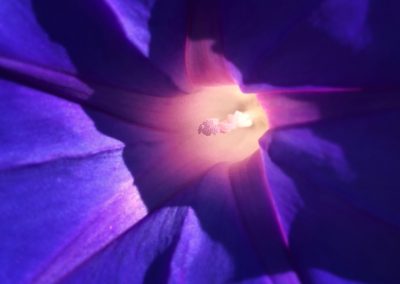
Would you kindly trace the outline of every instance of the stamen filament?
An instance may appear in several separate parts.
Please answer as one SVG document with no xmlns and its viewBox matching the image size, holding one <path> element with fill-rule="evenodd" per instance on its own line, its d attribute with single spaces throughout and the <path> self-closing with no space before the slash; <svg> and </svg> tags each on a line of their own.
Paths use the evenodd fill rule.
<svg viewBox="0 0 400 284">
<path fill-rule="evenodd" d="M 249 114 L 238 111 L 236 111 L 232 114 L 229 114 L 225 120 L 221 121 L 217 118 L 212 118 L 208 119 L 201 123 L 198 129 L 198 134 L 203 134 L 207 136 L 215 135 L 219 133 L 227 133 L 232 131 L 238 128 L 245 128 L 250 127 L 254 124 Z"/>
</svg>

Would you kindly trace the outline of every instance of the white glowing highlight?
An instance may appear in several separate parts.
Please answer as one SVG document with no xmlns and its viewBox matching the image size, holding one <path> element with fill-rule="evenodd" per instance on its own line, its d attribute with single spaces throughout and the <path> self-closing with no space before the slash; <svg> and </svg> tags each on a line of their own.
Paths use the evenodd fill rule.
<svg viewBox="0 0 400 284">
<path fill-rule="evenodd" d="M 232 114 L 229 114 L 225 120 L 221 121 L 217 118 L 212 118 L 208 119 L 201 123 L 198 129 L 198 134 L 203 134 L 207 136 L 215 135 L 219 133 L 227 133 L 233 131 L 234 129 L 251 127 L 254 124 L 250 115 L 246 113 L 238 111 L 236 111 Z"/>
<path fill-rule="evenodd" d="M 256 94 L 248 93 L 243 93 L 237 85 L 219 85 L 217 86 L 204 87 L 188 96 L 182 96 L 175 98 L 177 104 L 171 105 L 170 111 L 165 112 L 172 117 L 165 116 L 161 121 L 169 121 L 168 125 L 172 127 L 178 135 L 176 135 L 177 143 L 185 147 L 181 149 L 186 151 L 198 161 L 211 163 L 239 161 L 246 158 L 259 149 L 258 139 L 268 130 L 268 122 L 265 111 L 258 101 Z M 165 109 L 168 105 L 163 105 L 160 107 Z M 190 141 L 185 144 L 181 141 Z"/>
</svg>

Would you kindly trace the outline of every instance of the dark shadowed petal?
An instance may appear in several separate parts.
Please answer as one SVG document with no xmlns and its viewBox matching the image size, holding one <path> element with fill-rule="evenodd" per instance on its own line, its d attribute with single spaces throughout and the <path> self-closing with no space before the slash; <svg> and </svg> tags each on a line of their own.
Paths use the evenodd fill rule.
<svg viewBox="0 0 400 284">
<path fill-rule="evenodd" d="M 206 33 L 193 35 L 196 39 L 211 38 L 215 40 L 214 51 L 224 54 L 225 58 L 230 61 L 239 73 L 237 77 L 244 85 L 253 87 L 262 86 L 266 88 L 271 86 L 283 88 L 302 87 L 369 87 L 390 88 L 399 86 L 399 78 L 400 56 L 398 51 L 400 46 L 400 37 L 397 30 L 400 25 L 400 21 L 397 12 L 400 6 L 397 0 L 384 1 L 358 0 L 354 1 L 338 0 L 275 1 L 241 0 L 222 0 L 220 6 L 221 38 Z"/>
<path fill-rule="evenodd" d="M 188 1 L 180 0 L 164 1 L 150 0 L 127 1 L 119 0 L 106 0 L 107 4 L 112 8 L 122 26 L 126 37 L 136 46 L 143 56 L 149 58 L 152 63 L 163 71 L 178 85 L 184 89 L 188 84 L 187 79 L 185 57 L 186 38 L 188 26 Z"/>
<path fill-rule="evenodd" d="M 172 92 L 176 92 L 176 88 L 170 78 L 159 68 L 151 63 L 145 55 L 141 53 L 139 43 L 130 40 L 125 32 L 118 16 L 105 1 L 61 1 L 35 0 L 31 1 L 22 0 L 20 1 L 4 1 L 0 8 L 0 15 L 2 19 L 0 26 L 0 56 L 13 60 L 41 66 L 52 70 L 74 74 L 87 80 L 110 85 L 129 90 L 139 90 L 157 96 L 166 96 Z"/>
<path fill-rule="evenodd" d="M 363 115 L 289 128 L 270 131 L 260 142 L 264 151 L 265 170 L 268 178 L 268 183 L 274 198 L 280 221 L 289 243 L 291 254 L 302 278 L 311 283 L 398 283 L 400 279 L 398 272 L 398 256 L 400 252 L 400 214 L 398 205 L 400 197 L 398 172 L 400 155 L 398 144 L 400 137 L 398 125 L 400 114 L 398 110 L 387 111 Z"/>
</svg>

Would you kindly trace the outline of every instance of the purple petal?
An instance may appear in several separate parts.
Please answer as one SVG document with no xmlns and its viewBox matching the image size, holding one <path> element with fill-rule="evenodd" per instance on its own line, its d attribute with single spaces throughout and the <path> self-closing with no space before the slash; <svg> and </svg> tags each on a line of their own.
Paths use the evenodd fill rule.
<svg viewBox="0 0 400 284">
<path fill-rule="evenodd" d="M 264 137 L 261 143 L 264 150 L 265 169 L 279 215 L 279 219 L 290 245 L 290 251 L 303 279 L 307 282 L 320 283 L 396 283 L 400 281 L 397 269 L 397 261 L 400 250 L 399 242 L 400 234 L 400 214 L 398 204 L 400 198 L 398 173 L 400 152 L 397 144 L 400 138 L 400 132 L 397 126 L 400 116 L 399 110 L 378 112 L 352 118 L 344 118 L 297 127 L 271 131 Z"/>
<path fill-rule="evenodd" d="M 140 219 L 146 214 L 146 209 L 140 198 L 122 158 L 123 146 L 120 142 L 100 134 L 95 128 L 91 120 L 83 111 L 80 106 L 45 93 L 5 81 L 1 81 L 0 102 L 1 117 L 0 130 L 0 193 L 2 200 L 0 207 L 1 250 L 0 255 L 0 282 L 7 283 L 30 282 L 41 278 L 43 273 L 58 275 L 62 270 L 81 262 Z M 62 265 L 48 272 L 49 264 L 61 258 Z"/>
<path fill-rule="evenodd" d="M 0 26 L 0 54 L 3 56 L 24 61 L 35 63 L 35 64 L 47 66 L 53 69 L 63 70 L 71 72 L 75 71 L 74 67 L 68 57 L 66 50 L 61 46 L 50 39 L 38 22 L 34 13 L 31 1 L 3 1 L 0 10 L 0 15 L 2 19 Z"/>
<path fill-rule="evenodd" d="M 107 4 L 111 7 L 121 23 L 126 36 L 138 49 L 144 56 L 150 59 L 152 64 L 156 66 L 171 78 L 175 83 L 183 88 L 188 87 L 185 60 L 185 53 L 188 15 L 187 2 L 182 0 L 164 1 L 142 1 L 144 0 L 135 1 L 107 0 Z"/>
<path fill-rule="evenodd" d="M 394 0 L 382 2 L 363 0 L 350 1 L 342 0 L 272 1 L 255 1 L 227 0 L 222 2 L 220 12 L 222 37 L 219 39 L 208 33 L 199 35 L 199 37 L 216 39 L 215 50 L 224 54 L 225 58 L 233 64 L 239 72 L 238 79 L 248 87 L 279 88 L 283 89 L 303 87 L 320 87 L 351 88 L 355 87 L 384 88 L 398 88 L 400 60 L 399 51 L 400 39 L 396 27 L 400 27 L 400 22 L 397 12 L 400 7 L 399 2 Z"/>
<path fill-rule="evenodd" d="M 400 106 L 400 99 L 397 92 L 379 92 L 373 91 L 369 92 L 338 90 L 335 91 L 326 89 L 327 90 L 317 90 L 313 92 L 298 91 L 285 93 L 269 92 L 263 92 L 258 94 L 258 98 L 268 116 L 270 128 L 285 127 L 313 122 L 321 120 L 343 117 L 355 116 L 363 114 L 373 113 L 379 111 L 389 111 Z"/>
<path fill-rule="evenodd" d="M 36 0 L 31 2 L 6 3 L 0 7 L 4 20 L 0 27 L 0 71 L 4 77 L 37 90 L 2 80 L 2 106 L 0 177 L 1 193 L 5 201 L 1 206 L 1 252 L 2 282 L 144 282 L 178 282 L 203 283 L 241 281 L 271 283 L 397 282 L 396 258 L 399 253 L 397 161 L 400 157 L 396 144 L 400 137 L 396 127 L 400 115 L 396 112 L 382 112 L 398 102 L 390 91 L 378 96 L 344 92 L 337 102 L 331 90 L 354 91 L 367 88 L 398 89 L 398 40 L 390 27 L 398 25 L 395 2 L 376 4 L 366 0 L 348 1 L 338 0 L 312 1 L 290 4 L 280 1 L 222 2 L 222 11 L 212 2 L 198 2 L 186 8 L 183 1 L 64 1 Z M 263 141 L 266 184 L 257 155 L 231 168 L 222 164 L 210 170 L 211 163 L 201 161 L 202 155 L 194 141 L 192 132 L 181 132 L 181 127 L 189 127 L 176 111 L 186 100 L 149 97 L 180 94 L 175 85 L 186 87 L 190 83 L 220 82 L 228 78 L 222 54 L 236 68 L 238 79 L 248 87 L 327 90 L 319 99 L 302 94 L 295 97 L 282 95 L 269 102 L 267 96 L 260 96 L 272 114 L 274 127 L 292 125 L 287 130 L 272 130 Z M 293 125 L 333 116 L 337 120 L 299 127 Z M 343 118 L 373 109 L 378 114 L 357 118 Z M 188 41 L 183 23 L 190 14 Z M 85 112 L 73 101 L 85 105 Z"/>
<path fill-rule="evenodd" d="M 194 186 L 186 189 L 160 209 L 150 215 L 87 262 L 70 273 L 64 279 L 66 283 L 80 283 L 90 281 L 98 283 L 174 282 L 195 283 L 223 283 L 230 282 L 253 283 L 299 283 L 291 271 L 282 246 L 282 242 L 277 242 L 273 223 L 266 228 L 264 239 L 256 238 L 258 242 L 255 247 L 253 236 L 248 234 L 247 228 L 260 225 L 256 221 L 243 224 L 241 213 L 237 207 L 238 198 L 244 198 L 243 202 L 249 201 L 243 194 L 248 196 L 264 194 L 251 188 L 240 188 L 247 184 L 236 177 L 234 181 L 239 192 L 234 193 L 231 185 L 232 181 L 227 166 L 220 165 L 213 168 Z M 256 159 L 248 163 L 257 169 Z M 266 275 L 266 267 L 270 268 L 271 275 Z M 263 250 L 257 245 L 262 245 L 264 249 L 268 247 L 271 250 Z M 250 178 L 245 171 L 242 176 Z M 244 164 L 242 168 L 246 169 L 248 165 Z"/>
<path fill-rule="evenodd" d="M 129 90 L 139 90 L 157 96 L 164 96 L 177 90 L 170 78 L 148 60 L 140 51 L 135 44 L 127 38 L 117 16 L 109 5 L 101 1 L 61 1 L 35 0 L 31 1 L 7 1 L 1 5 L 0 10 L 3 20 L 0 26 L 0 56 L 15 60 L 45 67 L 52 70 L 74 74 L 88 81 L 115 86 Z"/>
</svg>

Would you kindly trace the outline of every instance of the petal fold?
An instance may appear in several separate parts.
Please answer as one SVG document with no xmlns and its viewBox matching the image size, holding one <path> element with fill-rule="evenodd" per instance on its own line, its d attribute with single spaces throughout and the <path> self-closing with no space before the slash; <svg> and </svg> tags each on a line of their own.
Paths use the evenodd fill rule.
<svg viewBox="0 0 400 284">
<path fill-rule="evenodd" d="M 395 283 L 399 281 L 397 270 L 397 261 L 400 250 L 399 242 L 400 232 L 400 214 L 398 205 L 400 197 L 398 173 L 400 154 L 398 144 L 400 133 L 397 126 L 400 118 L 400 111 L 393 110 L 321 122 L 283 129 L 272 130 L 262 139 L 261 144 L 264 151 L 265 172 L 278 210 L 283 229 L 288 236 L 290 252 L 303 278 L 309 283 Z"/>
<path fill-rule="evenodd" d="M 400 26 L 400 21 L 396 11 L 400 9 L 400 4 L 394 0 L 383 2 L 364 0 L 349 1 L 343 0 L 310 0 L 293 2 L 289 1 L 264 1 L 222 0 L 220 12 L 222 27 L 222 38 L 217 39 L 215 50 L 221 50 L 227 60 L 231 62 L 239 73 L 237 77 L 243 85 L 253 89 L 296 89 L 306 87 L 361 88 L 399 88 L 399 78 L 400 58 L 399 51 L 400 38 L 396 28 Z M 206 34 L 205 38 L 213 36 Z"/>
</svg>

